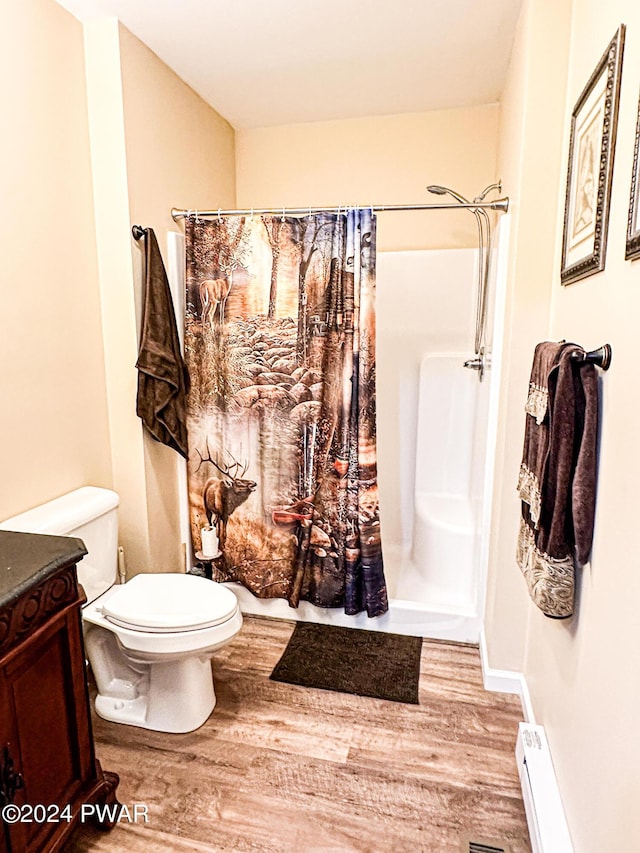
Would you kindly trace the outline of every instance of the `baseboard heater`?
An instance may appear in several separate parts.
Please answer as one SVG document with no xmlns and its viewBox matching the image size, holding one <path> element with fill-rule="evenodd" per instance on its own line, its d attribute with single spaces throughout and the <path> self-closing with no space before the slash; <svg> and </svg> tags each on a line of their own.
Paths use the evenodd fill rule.
<svg viewBox="0 0 640 853">
<path fill-rule="evenodd" d="M 570 837 L 548 744 L 543 727 L 520 722 L 516 748 L 516 756 L 533 853 L 575 853 Z"/>
</svg>

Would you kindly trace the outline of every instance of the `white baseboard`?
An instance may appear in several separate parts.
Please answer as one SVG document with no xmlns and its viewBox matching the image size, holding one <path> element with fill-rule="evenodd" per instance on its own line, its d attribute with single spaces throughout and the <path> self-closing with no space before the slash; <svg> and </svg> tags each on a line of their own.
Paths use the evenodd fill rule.
<svg viewBox="0 0 640 853">
<path fill-rule="evenodd" d="M 517 694 L 520 698 L 525 723 L 520 723 L 516 747 L 516 757 L 533 853 L 573 853 L 573 848 L 552 763 L 550 750 L 543 727 L 536 725 L 530 695 L 524 674 L 517 671 L 493 669 L 489 664 L 484 628 L 481 628 L 479 642 L 484 688 L 490 691 Z"/>
<path fill-rule="evenodd" d="M 533 853 L 574 853 L 574 849 L 569 831 L 547 739 L 543 726 L 520 723 L 515 753 L 520 779 L 531 844 Z"/>
<path fill-rule="evenodd" d="M 528 688 L 524 675 L 517 671 L 492 668 L 489 664 L 484 628 L 481 628 L 480 633 L 479 644 L 484 686 L 487 691 L 510 693 L 520 696 L 524 721 L 535 726 L 535 718 Z"/>
</svg>

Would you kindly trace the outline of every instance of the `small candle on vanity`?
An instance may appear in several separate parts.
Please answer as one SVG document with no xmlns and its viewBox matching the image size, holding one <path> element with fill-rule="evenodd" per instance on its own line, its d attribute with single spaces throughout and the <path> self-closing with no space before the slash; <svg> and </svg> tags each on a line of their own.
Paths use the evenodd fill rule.
<svg viewBox="0 0 640 853">
<path fill-rule="evenodd" d="M 219 547 L 217 532 L 215 525 L 201 528 L 201 546 L 202 554 L 206 557 L 214 557 L 218 555 Z"/>
</svg>

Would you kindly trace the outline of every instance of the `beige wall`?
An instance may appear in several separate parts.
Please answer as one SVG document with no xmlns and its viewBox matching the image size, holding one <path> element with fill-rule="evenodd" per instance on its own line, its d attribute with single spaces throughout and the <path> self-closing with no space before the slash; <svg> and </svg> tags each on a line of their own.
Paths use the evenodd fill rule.
<svg viewBox="0 0 640 853">
<path fill-rule="evenodd" d="M 524 670 L 537 722 L 545 725 L 576 851 L 635 850 L 640 832 L 637 767 L 640 759 L 636 714 L 640 699 L 635 650 L 638 642 L 637 602 L 640 598 L 640 573 L 637 566 L 640 535 L 636 511 L 640 463 L 633 432 L 638 413 L 635 372 L 640 306 L 640 263 L 623 260 L 640 72 L 640 7 L 633 0 L 553 2 L 549 0 L 532 0 L 525 4 L 518 51 L 512 63 L 501 138 L 505 144 L 500 162 L 514 161 L 514 135 L 522 150 L 520 169 L 515 164 L 515 194 L 519 215 L 514 273 L 510 285 L 511 331 L 509 368 L 505 377 L 502 420 L 505 450 L 498 478 L 505 485 L 495 508 L 495 532 L 486 627 L 491 666 Z M 602 376 L 602 425 L 596 529 L 591 563 L 581 572 L 577 614 L 570 622 L 547 620 L 523 595 L 524 586 L 510 552 L 516 536 L 517 500 L 511 485 L 516 479 L 524 420 L 522 413 L 533 341 L 544 338 L 576 340 L 590 349 L 610 341 L 614 352 L 613 368 Z M 621 20 L 628 25 L 624 60 L 606 270 L 564 289 L 559 283 L 559 268 L 570 111 Z M 554 87 L 540 77 L 554 58 L 558 73 Z M 568 60 L 565 78 L 558 57 L 558 47 Z M 549 113 L 543 103 L 551 97 L 554 107 Z M 559 117 L 558 106 L 565 96 L 565 107 Z"/>
<path fill-rule="evenodd" d="M 520 507 L 515 491 L 522 451 L 524 406 L 534 344 L 547 337 L 558 225 L 557 192 L 563 178 L 561 171 L 570 16 L 570 1 L 535 0 L 524 4 L 516 36 L 502 106 L 498 163 L 505 189 L 510 198 L 511 232 L 505 331 L 491 544 L 486 613 L 487 645 L 492 664 L 500 669 L 523 669 L 529 599 L 522 579 L 515 566 L 514 554 Z"/>
<path fill-rule="evenodd" d="M 235 202 L 234 130 L 145 46 L 124 27 L 120 27 L 120 46 L 130 222 L 154 228 L 166 264 L 167 260 L 166 238 L 168 230 L 183 231 L 182 226 L 175 223 L 170 214 L 171 206 L 190 207 L 232 206 Z M 149 539 L 149 566 L 151 570 L 175 570 L 181 563 L 176 453 L 143 432 L 145 477 Z M 134 265 L 134 293 L 137 305 L 142 301 L 143 253 L 140 245 L 132 245 Z"/>
<path fill-rule="evenodd" d="M 234 130 L 147 48 L 113 19 L 86 25 L 89 102 L 103 312 L 110 427 L 113 446 L 114 486 L 121 496 L 120 529 L 127 555 L 129 573 L 178 570 L 181 564 L 177 480 L 177 454 L 154 441 L 144 431 L 135 411 L 137 345 L 143 286 L 143 250 L 131 237 L 132 223 L 153 227 L 166 262 L 166 239 L 168 230 L 180 231 L 169 215 L 171 207 L 233 206 L 235 198 Z"/>
<path fill-rule="evenodd" d="M 165 65 L 160 59 L 125 28 L 119 26 L 130 211 L 132 220 L 154 228 L 164 250 L 163 237 L 168 230 L 183 231 L 182 227 L 171 219 L 170 207 L 191 208 L 223 207 L 235 204 L 235 136 L 233 128 Z"/>
<path fill-rule="evenodd" d="M 596 529 L 591 563 L 583 572 L 578 618 L 572 627 L 552 626 L 550 631 L 537 619 L 531 619 L 526 670 L 554 743 L 559 745 L 557 769 L 565 790 L 575 844 L 578 850 L 633 849 L 640 834 L 640 815 L 638 811 L 640 748 L 637 725 L 640 690 L 635 650 L 640 636 L 638 625 L 640 529 L 637 520 L 637 484 L 640 480 L 640 461 L 634 427 L 640 413 L 636 380 L 638 324 L 640 313 L 640 261 L 628 262 L 624 258 L 631 171 L 640 79 L 640 6 L 633 0 L 614 0 L 604 6 L 597 0 L 574 0 L 571 60 L 568 93 L 571 107 L 621 21 L 627 25 L 606 264 L 605 272 L 563 289 L 554 280 L 551 337 L 573 339 L 591 348 L 611 342 L 615 360 L 610 371 L 602 377 L 602 425 Z"/>
<path fill-rule="evenodd" d="M 0 393 L 3 415 L 0 455 L 0 518 L 5 518 L 85 484 L 112 485 L 107 419 L 93 206 L 81 24 L 50 0 L 0 0 L 0 76 L 3 82 L 0 158 L 2 165 L 0 220 L 3 247 L 0 256 Z"/>
<path fill-rule="evenodd" d="M 481 107 L 238 130 L 237 135 L 237 202 L 240 207 L 316 206 L 421 203 L 437 202 L 442 199 L 425 191 L 428 184 L 444 184 L 471 198 L 496 179 L 496 154 L 499 112 L 496 104 Z M 463 210 L 458 212 L 382 213 L 379 218 L 378 249 L 456 248 L 477 245 L 477 232 L 473 217 Z"/>
<path fill-rule="evenodd" d="M 131 34 L 111 19 L 90 23 L 84 27 L 66 11 L 50 0 L 30 0 L 17 4 L 0 0 L 3 24 L 0 33 L 0 66 L 5 86 L 3 125 L 12 130 L 0 138 L 0 155 L 5 166 L 2 187 L 2 311 L 0 315 L 0 391 L 5 402 L 1 467 L 0 520 L 87 483 L 115 488 L 121 496 L 120 526 L 131 572 L 179 569 L 181 560 L 177 505 L 176 454 L 145 436 L 135 410 L 137 344 L 142 283 L 142 250 L 131 239 L 132 222 L 154 227 L 165 256 L 167 230 L 180 230 L 170 217 L 170 206 L 232 206 L 235 202 L 234 130 Z"/>
</svg>

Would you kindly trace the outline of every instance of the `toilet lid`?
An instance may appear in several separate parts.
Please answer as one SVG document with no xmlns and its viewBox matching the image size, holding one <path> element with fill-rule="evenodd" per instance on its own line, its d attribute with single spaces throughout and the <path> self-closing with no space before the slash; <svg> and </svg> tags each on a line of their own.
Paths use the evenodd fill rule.
<svg viewBox="0 0 640 853">
<path fill-rule="evenodd" d="M 214 626 L 231 618 L 237 609 L 237 599 L 231 591 L 221 585 L 201 577 L 179 574 L 140 574 L 118 588 L 105 602 L 102 608 L 103 615 L 115 624 L 135 630 L 154 632 L 173 632 L 195 630 Z"/>
</svg>

